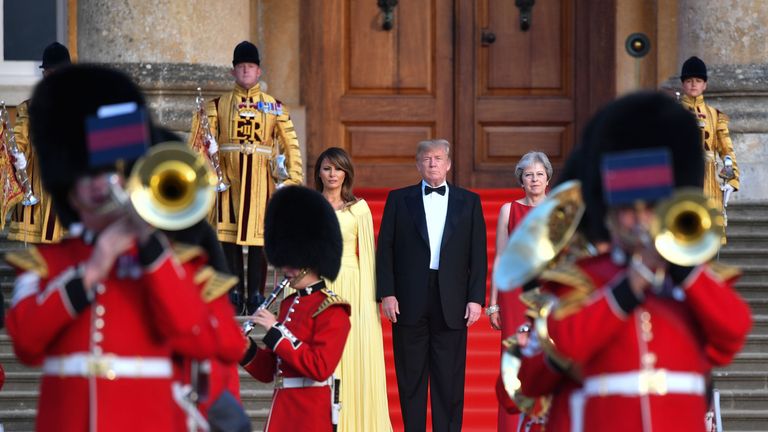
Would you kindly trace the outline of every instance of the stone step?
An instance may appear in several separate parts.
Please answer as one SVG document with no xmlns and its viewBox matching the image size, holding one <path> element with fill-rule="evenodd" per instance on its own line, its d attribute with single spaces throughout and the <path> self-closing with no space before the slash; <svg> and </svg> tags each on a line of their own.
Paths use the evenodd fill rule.
<svg viewBox="0 0 768 432">
<path fill-rule="evenodd" d="M 744 346 L 740 352 L 747 353 L 768 353 L 768 335 L 764 334 L 750 334 L 747 338 Z"/>
<path fill-rule="evenodd" d="M 6 432 L 31 432 L 35 430 L 36 409 L 14 409 L 12 410 L 8 410 L 0 411 L 0 421 Z M 1 395 L 4 392 L 0 392 Z"/>
<path fill-rule="evenodd" d="M 3 389 L 0 393 L 0 412 L 20 409 L 24 410 L 35 409 L 37 405 L 38 393 L 36 390 L 31 391 L 13 390 Z"/>
<path fill-rule="evenodd" d="M 713 373 L 716 388 L 723 390 L 731 390 L 735 391 L 746 390 L 768 390 L 768 370 L 752 371 L 730 371 L 726 369 L 716 369 Z"/>
<path fill-rule="evenodd" d="M 768 364 L 768 353 L 739 353 L 734 359 L 731 364 L 722 369 L 728 372 L 744 371 L 745 372 L 754 372 L 765 371 Z"/>
<path fill-rule="evenodd" d="M 5 382 L 3 386 L 3 392 L 7 390 L 10 391 L 38 391 L 41 373 L 38 371 L 6 372 Z"/>
<path fill-rule="evenodd" d="M 745 265 L 739 266 L 742 272 L 739 283 L 761 283 L 765 284 L 768 280 L 768 266 L 759 264 L 749 264 Z"/>
<path fill-rule="evenodd" d="M 15 409 L 11 410 L 0 410 L 0 422 L 6 432 L 33 432 L 37 413 L 35 409 Z M 269 413 L 269 408 L 250 409 L 246 409 L 246 413 L 251 420 L 251 430 L 256 431 L 263 430 L 263 427 Z"/>
<path fill-rule="evenodd" d="M 761 389 L 757 390 L 732 390 L 720 389 L 720 395 L 721 409 L 757 410 L 764 412 L 768 417 L 768 390 Z"/>
<path fill-rule="evenodd" d="M 760 431 L 765 432 L 768 424 L 768 412 L 751 410 L 743 410 L 726 410 L 722 412 L 723 422 L 723 430 L 730 432 L 734 432 L 738 431 L 742 432 L 753 431 Z"/>
<path fill-rule="evenodd" d="M 730 265 L 741 267 L 745 265 L 765 265 L 768 261 L 768 250 L 752 246 L 740 246 L 728 247 L 721 249 L 720 254 L 720 262 L 726 262 Z"/>
</svg>

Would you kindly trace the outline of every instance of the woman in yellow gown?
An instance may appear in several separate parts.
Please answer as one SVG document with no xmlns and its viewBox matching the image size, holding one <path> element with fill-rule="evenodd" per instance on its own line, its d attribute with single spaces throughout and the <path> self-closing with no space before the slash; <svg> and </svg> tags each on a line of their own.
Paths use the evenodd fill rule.
<svg viewBox="0 0 768 432">
<path fill-rule="evenodd" d="M 338 432 L 363 432 L 392 431 L 388 408 L 382 334 L 379 309 L 375 297 L 375 245 L 371 212 L 365 200 L 356 198 L 352 192 L 354 169 L 349 155 L 342 148 L 330 147 L 319 155 L 315 164 L 315 188 L 322 193 L 334 208 L 340 224 L 343 241 L 343 250 L 341 268 L 336 280 L 327 284 L 330 289 L 349 302 L 352 307 L 351 320 L 352 325 L 341 361 L 336 371 L 336 376 L 341 379 L 340 398 L 342 406 L 339 419 Z"/>
</svg>

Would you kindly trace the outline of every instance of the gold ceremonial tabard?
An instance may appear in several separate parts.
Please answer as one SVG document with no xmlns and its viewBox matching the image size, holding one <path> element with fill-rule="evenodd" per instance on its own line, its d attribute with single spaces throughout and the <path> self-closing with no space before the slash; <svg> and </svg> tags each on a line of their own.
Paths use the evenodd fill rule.
<svg viewBox="0 0 768 432">
<path fill-rule="evenodd" d="M 210 224 L 217 228 L 219 241 L 261 247 L 264 243 L 264 218 L 267 202 L 276 187 L 269 166 L 270 159 L 280 154 L 284 155 L 289 178 L 284 181 L 284 185 L 299 185 L 303 183 L 303 167 L 297 135 L 286 107 L 270 95 L 262 92 L 259 85 L 247 90 L 235 84 L 234 90 L 206 103 L 206 110 L 212 135 L 216 138 L 219 148 L 220 167 L 225 180 L 231 188 L 218 194 L 218 199 L 209 216 Z M 200 123 L 196 114 L 190 136 L 190 146 L 199 132 Z"/>
<path fill-rule="evenodd" d="M 51 195 L 42 188 L 39 163 L 36 153 L 30 144 L 29 133 L 28 100 L 17 105 L 17 113 L 14 131 L 16 142 L 19 149 L 27 157 L 27 164 L 26 171 L 31 181 L 33 194 L 39 198 L 40 202 L 33 206 L 24 206 L 20 203 L 16 205 L 12 211 L 8 231 L 8 239 L 29 243 L 55 243 L 61 240 L 64 231 L 52 207 Z"/>
<path fill-rule="evenodd" d="M 719 157 L 721 166 L 726 156 L 730 156 L 733 162 L 733 170 L 734 178 L 727 182 L 737 190 L 739 189 L 739 171 L 728 127 L 728 116 L 716 109 L 706 104 L 703 96 L 695 97 L 683 96 L 682 105 L 693 113 L 702 131 L 702 139 L 704 147 L 705 170 L 704 187 L 705 196 L 712 197 L 722 212 L 723 205 L 722 201 L 723 193 L 720 187 L 721 181 L 718 177 L 718 165 L 717 158 Z"/>
</svg>

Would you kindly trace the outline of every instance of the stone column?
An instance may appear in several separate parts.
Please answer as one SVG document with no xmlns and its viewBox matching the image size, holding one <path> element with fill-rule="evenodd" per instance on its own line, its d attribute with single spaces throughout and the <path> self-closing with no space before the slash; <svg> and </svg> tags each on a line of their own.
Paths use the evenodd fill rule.
<svg viewBox="0 0 768 432">
<path fill-rule="evenodd" d="M 249 39 L 251 32 L 251 0 L 136 0 L 126 1 L 100 0 L 78 0 L 78 46 L 79 62 L 103 63 L 122 70 L 135 78 L 145 93 L 154 118 L 158 123 L 176 131 L 189 131 L 197 87 L 201 87 L 206 98 L 214 97 L 232 88 L 231 66 L 232 50 L 239 41 Z"/>
<path fill-rule="evenodd" d="M 741 188 L 732 199 L 739 201 L 768 201 L 768 171 L 765 167 L 765 162 L 768 158 L 768 69 L 768 29 L 764 25 L 768 20 L 768 10 L 762 0 L 727 0 L 716 2 L 702 2 L 698 0 L 679 0 L 679 54 L 678 71 L 684 60 L 693 55 L 700 57 L 708 66 L 708 87 L 705 96 L 709 103 L 727 114 L 730 118 L 730 129 L 741 174 Z M 679 87 L 679 79 L 671 79 L 669 84 Z"/>
</svg>

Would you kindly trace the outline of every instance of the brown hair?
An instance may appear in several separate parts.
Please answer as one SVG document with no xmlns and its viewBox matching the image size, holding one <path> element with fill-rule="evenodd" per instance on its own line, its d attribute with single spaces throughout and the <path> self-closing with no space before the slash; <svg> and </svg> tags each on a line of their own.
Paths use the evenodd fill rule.
<svg viewBox="0 0 768 432">
<path fill-rule="evenodd" d="M 343 149 L 336 147 L 330 147 L 321 153 L 318 157 L 314 166 L 314 181 L 316 190 L 322 193 L 324 187 L 320 175 L 321 165 L 326 160 L 332 165 L 341 170 L 346 174 L 341 188 L 341 198 L 346 203 L 352 203 L 357 200 L 352 191 L 354 179 L 354 168 L 349 154 Z"/>
</svg>

